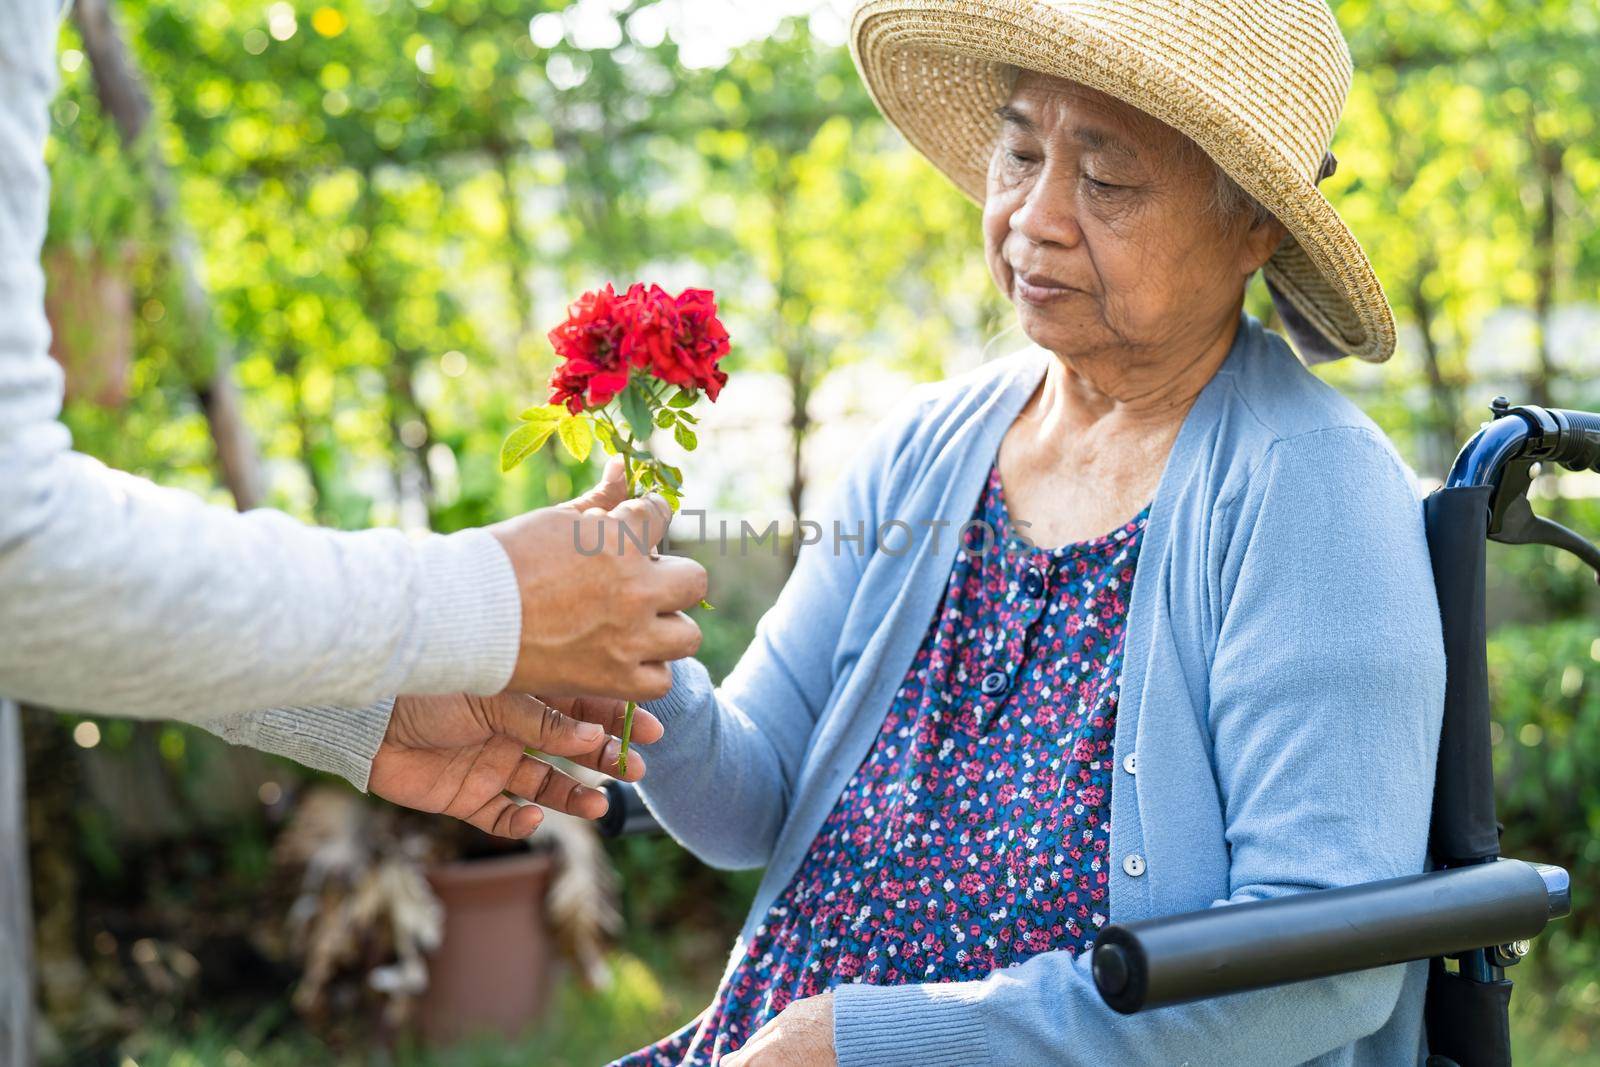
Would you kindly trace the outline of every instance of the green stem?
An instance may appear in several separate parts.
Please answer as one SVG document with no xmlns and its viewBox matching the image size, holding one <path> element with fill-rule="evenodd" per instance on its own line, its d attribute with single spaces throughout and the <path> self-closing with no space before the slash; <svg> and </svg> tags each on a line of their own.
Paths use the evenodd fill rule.
<svg viewBox="0 0 1600 1067">
<path fill-rule="evenodd" d="M 617 424 L 607 409 L 601 408 L 598 413 L 609 425 L 620 454 L 624 457 L 626 479 L 630 495 L 634 494 L 637 489 L 635 482 L 637 468 L 635 464 L 639 462 L 640 452 L 630 429 L 626 434 Z"/>
<path fill-rule="evenodd" d="M 632 730 L 637 704 L 630 700 L 626 705 L 622 729 L 618 762 L 619 775 L 625 777 L 627 773 L 628 756 Z M 625 473 L 630 495 L 634 490 L 634 463 L 631 447 L 624 446 Z"/>
<path fill-rule="evenodd" d="M 626 776 L 631 733 L 637 706 L 635 702 L 629 701 L 626 705 L 621 737 L 621 744 L 618 761 L 618 768 L 620 776 Z"/>
</svg>

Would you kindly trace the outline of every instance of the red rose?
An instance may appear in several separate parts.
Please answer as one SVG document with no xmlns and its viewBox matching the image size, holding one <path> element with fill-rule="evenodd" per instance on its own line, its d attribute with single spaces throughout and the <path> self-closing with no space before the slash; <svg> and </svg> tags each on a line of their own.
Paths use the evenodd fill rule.
<svg viewBox="0 0 1600 1067">
<path fill-rule="evenodd" d="M 567 320 L 550 332 L 549 338 L 561 362 L 551 378 L 551 404 L 564 404 L 571 413 L 604 406 L 626 387 L 630 371 L 636 368 L 661 381 L 686 390 L 702 390 L 714 402 L 728 378 L 716 365 L 731 349 L 728 332 L 717 317 L 714 293 L 708 290 L 688 289 L 675 298 L 659 287 L 635 283 L 620 298 L 611 285 L 581 296 L 570 306 Z"/>
<path fill-rule="evenodd" d="M 627 384 L 628 368 L 621 355 L 620 348 L 626 325 L 618 314 L 619 302 L 610 284 L 600 290 L 584 294 L 570 305 L 567 320 L 550 332 L 549 339 L 561 361 L 551 379 L 551 404 L 563 404 L 575 415 L 586 408 L 600 407 L 612 400 Z"/>
</svg>

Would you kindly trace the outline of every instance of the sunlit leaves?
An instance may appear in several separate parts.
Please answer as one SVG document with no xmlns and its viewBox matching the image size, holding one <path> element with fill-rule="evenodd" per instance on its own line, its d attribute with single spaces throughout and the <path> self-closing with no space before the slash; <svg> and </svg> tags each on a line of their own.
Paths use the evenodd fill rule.
<svg viewBox="0 0 1600 1067">
<path fill-rule="evenodd" d="M 519 417 L 523 422 L 506 439 L 501 448 L 500 463 L 502 472 L 509 472 L 538 450 L 558 431 L 569 449 L 576 450 L 568 438 L 577 439 L 577 432 L 566 428 L 573 419 L 562 408 L 544 406 L 527 409 Z M 584 458 L 588 458 L 588 446 L 584 445 Z"/>
<path fill-rule="evenodd" d="M 569 415 L 558 424 L 558 434 L 563 445 L 571 457 L 577 462 L 582 463 L 588 460 L 595 440 L 590 416 L 585 415 Z"/>
<path fill-rule="evenodd" d="M 500 479 L 497 469 L 509 397 L 537 396 L 551 367 L 544 335 L 566 296 L 606 278 L 677 269 L 722 292 L 738 343 L 732 367 L 775 370 L 802 396 L 846 363 L 871 359 L 926 378 L 969 360 L 1010 321 L 986 276 L 976 210 L 876 116 L 844 49 L 821 45 L 793 22 L 714 69 L 686 69 L 656 10 L 614 12 L 630 39 L 620 47 L 577 47 L 555 2 L 221 4 L 176 0 L 121 9 L 162 115 L 162 153 L 176 164 L 185 214 L 198 235 L 220 327 L 249 371 L 245 401 L 278 469 L 317 464 L 328 491 L 380 498 L 405 458 L 394 431 L 421 410 L 458 471 L 437 487 L 436 522 L 483 521 L 562 485 L 561 449 L 544 452 L 527 479 Z M 1396 399 L 1423 382 L 1415 303 L 1429 303 L 1445 377 L 1465 387 L 1477 371 L 1467 359 L 1494 314 L 1536 301 L 1541 283 L 1534 233 L 1542 196 L 1532 135 L 1561 149 L 1553 285 L 1558 305 L 1600 301 L 1600 73 L 1593 62 L 1600 11 L 1591 0 L 1339 0 L 1334 5 L 1356 57 L 1355 86 L 1335 144 L 1342 170 L 1324 188 L 1367 247 L 1402 319 L 1402 351 L 1367 401 L 1391 431 L 1404 431 L 1423 417 Z M 193 346 L 170 313 L 160 324 L 141 319 L 143 394 L 137 442 L 88 437 L 145 468 L 206 478 L 202 421 L 164 438 L 149 431 L 157 416 L 187 420 L 180 379 L 167 365 Z M 72 59 L 51 152 L 91 142 L 96 123 L 87 63 Z M 680 419 L 655 428 L 662 450 L 680 450 L 679 428 L 706 438 L 686 408 Z M 466 353 L 463 373 L 438 374 L 442 353 Z M 305 420 L 302 434 L 264 430 Z"/>
</svg>

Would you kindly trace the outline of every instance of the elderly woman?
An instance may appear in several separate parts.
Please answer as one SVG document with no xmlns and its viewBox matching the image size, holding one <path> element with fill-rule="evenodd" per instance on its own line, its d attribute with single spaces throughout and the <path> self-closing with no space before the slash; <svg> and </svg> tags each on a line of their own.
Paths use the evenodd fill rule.
<svg viewBox="0 0 1600 1067">
<path fill-rule="evenodd" d="M 1103 925 L 1423 871 L 1443 690 L 1443 647 L 1420 511 L 1403 465 L 1376 426 L 1304 368 L 1287 343 L 1241 312 L 1247 281 L 1261 269 L 1302 358 L 1389 357 L 1394 322 L 1364 254 L 1316 188 L 1350 76 L 1348 51 L 1322 0 L 872 0 L 856 12 L 853 43 L 862 74 L 885 115 L 983 207 L 984 247 L 994 281 L 1013 303 L 1030 349 L 929 389 L 859 451 L 787 586 L 727 683 L 715 691 L 697 662 L 679 661 L 671 694 L 649 705 L 666 724 L 644 795 L 665 826 L 708 863 L 767 871 L 713 1004 L 684 1031 L 621 1062 L 640 1065 L 1298 1064 L 1397 1066 L 1421 1059 L 1424 966 L 1417 963 L 1123 1017 L 1095 994 L 1087 951 Z"/>
</svg>

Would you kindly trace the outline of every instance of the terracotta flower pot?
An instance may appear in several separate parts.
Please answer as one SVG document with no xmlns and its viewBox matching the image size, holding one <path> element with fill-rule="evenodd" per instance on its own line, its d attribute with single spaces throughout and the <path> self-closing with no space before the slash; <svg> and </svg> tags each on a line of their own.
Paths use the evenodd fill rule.
<svg viewBox="0 0 1600 1067">
<path fill-rule="evenodd" d="M 485 1032 L 514 1039 L 536 1021 L 546 1005 L 552 981 L 553 949 L 545 918 L 544 902 L 554 863 L 548 855 L 528 853 L 443 864 L 429 870 L 428 879 L 444 908 L 443 942 L 429 960 L 429 984 L 418 1005 L 417 1022 L 422 1038 L 432 1044 L 444 1044 Z"/>
<path fill-rule="evenodd" d="M 131 247 L 108 251 L 97 249 L 85 252 L 67 246 L 49 249 L 44 260 L 47 279 L 46 310 L 52 333 L 51 354 L 65 371 L 67 399 L 84 399 L 104 407 L 119 407 L 128 400 L 128 380 L 134 336 L 134 298 L 129 269 L 133 255 Z"/>
</svg>

